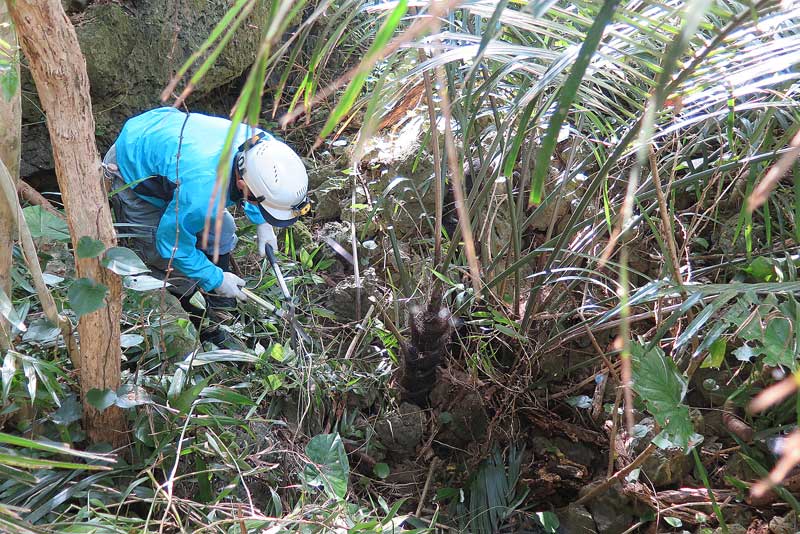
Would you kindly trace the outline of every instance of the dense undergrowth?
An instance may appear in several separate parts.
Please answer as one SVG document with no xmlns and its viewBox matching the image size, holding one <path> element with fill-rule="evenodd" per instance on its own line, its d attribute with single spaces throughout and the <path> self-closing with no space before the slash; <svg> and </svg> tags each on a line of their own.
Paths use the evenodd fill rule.
<svg viewBox="0 0 800 534">
<path fill-rule="evenodd" d="M 465 2 L 448 12 L 438 3 L 420 8 L 354 1 L 301 3 L 275 10 L 251 78 L 245 81 L 238 117 L 279 129 L 268 105 L 298 120 L 284 134 L 293 145 L 307 149 L 316 214 L 281 236 L 281 256 L 310 342 L 295 343 L 287 324 L 253 301 L 214 319 L 242 343 L 236 349 L 200 345 L 194 328 L 178 305 L 125 249 L 74 251 L 98 255 L 125 278 L 123 388 L 96 392 L 91 404 L 125 408 L 131 428 L 129 447 L 115 451 L 85 445 L 76 380 L 58 329 L 47 323 L 22 261 L 15 263 L 13 294 L 0 300 L 0 311 L 16 326 L 0 369 L 0 527 L 18 532 L 534 532 L 795 531 L 800 474 L 788 470 L 783 488 L 750 493 L 791 446 L 800 411 L 791 378 L 797 374 L 799 195 L 793 168 L 762 206 L 749 212 L 746 199 L 797 134 L 798 8 L 773 2 Z M 36 205 L 25 209 L 55 301 L 73 320 L 103 297 L 74 276 L 65 223 Z M 253 252 L 252 229 L 240 220 L 242 243 L 235 257 L 250 289 L 273 305 L 281 306 L 275 279 Z M 332 91 L 332 54 L 349 67 L 363 63 Z M 753 411 L 751 401 L 776 383 L 786 391 Z M 265 101 L 252 97 L 266 76 L 279 81 Z"/>
</svg>

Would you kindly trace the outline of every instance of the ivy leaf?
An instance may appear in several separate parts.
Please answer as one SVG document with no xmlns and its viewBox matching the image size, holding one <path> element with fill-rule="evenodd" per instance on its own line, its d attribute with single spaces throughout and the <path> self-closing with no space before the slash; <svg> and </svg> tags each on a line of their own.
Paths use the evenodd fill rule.
<svg viewBox="0 0 800 534">
<path fill-rule="evenodd" d="M 104 258 L 102 262 L 103 266 L 117 274 L 123 276 L 134 275 L 150 271 L 147 267 L 137 255 L 130 249 L 123 247 L 114 247 L 106 251 Z"/>
<path fill-rule="evenodd" d="M 632 343 L 633 389 L 641 396 L 648 410 L 661 427 L 662 431 L 654 442 L 661 447 L 671 444 L 684 450 L 689 450 L 699 436 L 695 434 L 687 406 L 682 403 L 688 387 L 686 378 L 680 373 L 672 360 L 667 357 L 658 346 L 646 353 L 643 346 L 637 343 Z"/>
<path fill-rule="evenodd" d="M 349 478 L 349 464 L 345 450 L 339 434 L 322 434 L 313 437 L 306 447 L 306 454 L 310 462 L 306 466 L 304 470 L 304 476 L 306 483 L 313 486 L 322 487 L 329 496 L 343 500 L 346 496 Z"/>
<path fill-rule="evenodd" d="M 51 419 L 56 425 L 67 426 L 73 422 L 80 420 L 82 417 L 82 409 L 80 403 L 76 400 L 75 395 L 70 395 L 61 400 L 61 406 L 56 412 L 51 415 Z"/>
<path fill-rule="evenodd" d="M 108 389 L 102 390 L 93 387 L 86 395 L 86 399 L 89 404 L 101 411 L 115 404 L 117 397 L 116 393 L 112 390 Z"/>
<path fill-rule="evenodd" d="M 104 285 L 87 278 L 81 278 L 74 281 L 68 292 L 68 298 L 70 306 L 79 317 L 97 310 L 105 305 L 105 299 L 108 293 L 108 288 Z"/>
<path fill-rule="evenodd" d="M 78 258 L 84 259 L 97 257 L 102 254 L 106 247 L 101 241 L 92 238 L 88 236 L 82 236 L 80 239 L 76 248 L 76 254 Z"/>
</svg>

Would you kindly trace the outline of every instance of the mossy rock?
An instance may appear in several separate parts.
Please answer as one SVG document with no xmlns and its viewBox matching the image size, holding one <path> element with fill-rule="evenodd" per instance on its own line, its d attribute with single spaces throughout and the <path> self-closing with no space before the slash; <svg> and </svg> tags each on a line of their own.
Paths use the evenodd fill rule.
<svg viewBox="0 0 800 534">
<path fill-rule="evenodd" d="M 90 81 L 93 111 L 99 148 L 103 153 L 113 143 L 126 119 L 145 110 L 161 106 L 160 95 L 173 75 L 210 35 L 214 27 L 230 7 L 228 0 L 127 0 L 118 2 L 90 2 L 84 10 L 73 18 Z M 193 110 L 224 114 L 230 110 L 227 102 L 221 107 L 211 93 L 241 76 L 253 62 L 261 37 L 264 24 L 268 23 L 270 0 L 260 0 L 199 84 L 188 101 Z M 23 105 L 23 149 L 21 174 L 26 176 L 53 168 L 48 132 L 28 68 L 23 70 L 23 90 L 27 93 Z"/>
</svg>

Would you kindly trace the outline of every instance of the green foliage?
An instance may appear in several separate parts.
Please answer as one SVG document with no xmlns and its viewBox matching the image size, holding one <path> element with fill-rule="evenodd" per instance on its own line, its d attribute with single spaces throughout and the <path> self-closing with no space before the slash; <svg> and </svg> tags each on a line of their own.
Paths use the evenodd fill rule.
<svg viewBox="0 0 800 534">
<path fill-rule="evenodd" d="M 324 488 L 325 492 L 332 498 L 344 499 L 347 494 L 349 475 L 349 463 L 341 438 L 338 434 L 321 434 L 313 437 L 306 447 L 306 454 L 309 460 L 304 472 L 304 480 L 309 485 Z"/>
<path fill-rule="evenodd" d="M 87 236 L 80 237 L 80 239 L 76 248 L 75 252 L 78 258 L 84 259 L 97 257 L 103 253 L 107 247 L 100 241 Z"/>
<path fill-rule="evenodd" d="M 99 283 L 87 278 L 82 278 L 75 280 L 71 285 L 68 294 L 70 306 L 79 317 L 86 314 L 96 311 L 105 305 L 105 299 L 108 294 L 108 287 L 103 284 Z"/>
<path fill-rule="evenodd" d="M 130 249 L 123 247 L 114 247 L 107 250 L 102 261 L 103 266 L 120 275 L 127 276 L 139 274 L 150 271 L 147 267 L 137 255 Z"/>
<path fill-rule="evenodd" d="M 641 397 L 647 408 L 661 428 L 660 434 L 652 441 L 661 448 L 679 447 L 687 452 L 701 441 L 702 437 L 695 433 L 688 408 L 683 402 L 687 389 L 687 381 L 678 370 L 672 360 L 668 359 L 660 348 L 656 347 L 648 351 L 641 344 L 633 343 L 631 348 L 633 376 L 633 388 Z"/>
<path fill-rule="evenodd" d="M 23 215 L 33 238 L 38 239 L 66 242 L 70 240 L 69 230 L 65 220 L 55 215 L 39 206 L 30 206 L 23 209 Z"/>
</svg>

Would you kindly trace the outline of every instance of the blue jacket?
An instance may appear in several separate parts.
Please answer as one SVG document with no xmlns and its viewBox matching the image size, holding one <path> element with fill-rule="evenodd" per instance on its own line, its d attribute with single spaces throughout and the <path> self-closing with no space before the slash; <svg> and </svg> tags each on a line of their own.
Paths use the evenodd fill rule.
<svg viewBox="0 0 800 534">
<path fill-rule="evenodd" d="M 172 256 L 174 266 L 186 275 L 198 281 L 203 289 L 209 291 L 218 287 L 223 280 L 222 270 L 213 264 L 198 246 L 198 238 L 202 233 L 208 215 L 213 226 L 220 196 L 225 199 L 225 207 L 232 206 L 227 187 L 217 197 L 213 207 L 208 210 L 217 177 L 216 171 L 231 124 L 227 119 L 194 113 L 187 114 L 170 106 L 152 110 L 132 118 L 126 122 L 115 144 L 117 161 L 122 176 L 126 183 L 133 183 L 132 190 L 145 201 L 165 210 L 155 234 L 156 251 L 166 260 Z M 226 167 L 231 170 L 236 149 L 249 137 L 262 131 L 241 124 L 236 132 Z M 245 202 L 244 211 L 252 222 L 258 224 L 265 222 L 257 207 Z M 177 231 L 177 246 L 173 257 L 173 248 L 176 243 Z M 180 176 L 180 187 L 175 183 Z"/>
</svg>

